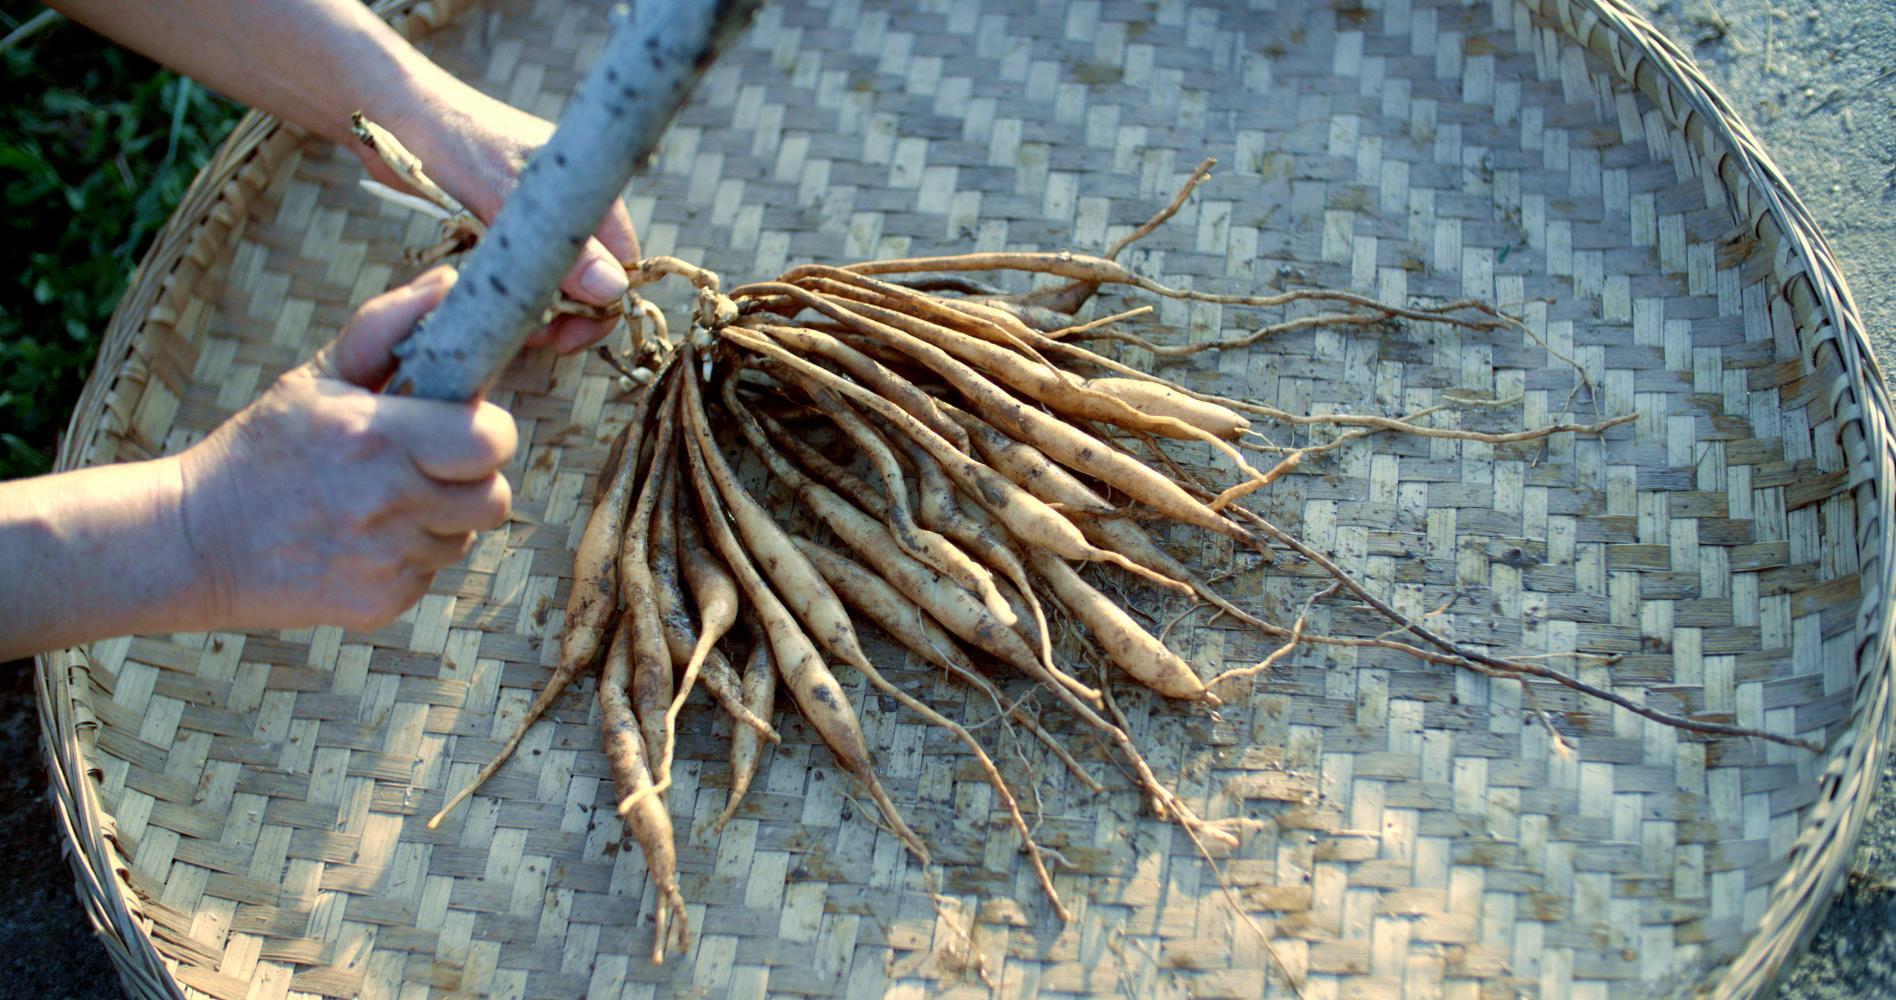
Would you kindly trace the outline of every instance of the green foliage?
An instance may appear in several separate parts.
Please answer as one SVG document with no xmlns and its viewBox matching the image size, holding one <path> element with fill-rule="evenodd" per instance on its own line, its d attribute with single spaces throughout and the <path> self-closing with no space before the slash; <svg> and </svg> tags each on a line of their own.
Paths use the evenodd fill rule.
<svg viewBox="0 0 1896 1000">
<path fill-rule="evenodd" d="M 60 23 L 4 53 L 0 69 L 8 99 L 0 110 L 0 196 L 6 201 L 0 234 L 0 479 L 44 473 L 90 369 L 103 332 L 137 261 L 241 109 L 73 24 Z M 35 14 L 38 5 L 8 2 L 0 16 L 0 30 Z"/>
</svg>

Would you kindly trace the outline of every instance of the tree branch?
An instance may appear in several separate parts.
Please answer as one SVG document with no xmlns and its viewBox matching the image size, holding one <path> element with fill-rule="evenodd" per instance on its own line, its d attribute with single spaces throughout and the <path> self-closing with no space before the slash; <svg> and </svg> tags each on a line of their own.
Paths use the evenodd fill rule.
<svg viewBox="0 0 1896 1000">
<path fill-rule="evenodd" d="M 438 308 L 395 350 L 400 366 L 387 391 L 443 400 L 467 400 L 485 393 L 520 349 L 554 297 L 557 287 L 601 217 L 656 146 L 659 137 L 696 80 L 754 13 L 762 0 L 641 0 L 636 11 L 615 5 L 607 46 L 562 115 L 553 135 L 523 170 L 518 187 L 503 205 L 487 235 L 466 260 L 459 280 Z"/>
</svg>

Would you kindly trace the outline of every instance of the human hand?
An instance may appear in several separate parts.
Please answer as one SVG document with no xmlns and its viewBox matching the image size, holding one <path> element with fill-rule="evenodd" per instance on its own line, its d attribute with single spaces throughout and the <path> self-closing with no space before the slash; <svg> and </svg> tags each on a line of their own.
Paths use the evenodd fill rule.
<svg viewBox="0 0 1896 1000">
<path fill-rule="evenodd" d="M 367 632 L 386 624 L 426 593 L 436 571 L 459 562 L 474 543 L 476 532 L 503 524 L 510 511 L 511 489 L 499 470 L 514 453 L 518 433 L 510 415 L 491 402 L 449 403 L 375 393 L 395 371 L 392 349 L 454 284 L 455 272 L 442 266 L 364 304 L 344 331 L 309 362 L 286 373 L 258 399 L 182 455 L 184 526 L 207 577 L 205 617 L 224 627 L 248 629 L 337 624 Z"/>
<path fill-rule="evenodd" d="M 511 194 L 528 159 L 552 134 L 553 124 L 495 99 L 450 77 L 419 87 L 415 95 L 406 99 L 381 123 L 419 158 L 430 177 L 484 222 L 491 223 L 506 197 Z M 639 242 L 624 205 L 616 199 L 560 286 L 575 301 L 606 307 L 619 301 L 628 289 L 623 263 L 640 258 Z M 528 339 L 528 346 L 551 345 L 562 353 L 572 353 L 597 341 L 612 329 L 617 319 L 590 319 L 564 314 Z M 373 152 L 359 144 L 351 144 L 368 169 L 381 182 L 400 189 L 408 188 Z"/>
</svg>

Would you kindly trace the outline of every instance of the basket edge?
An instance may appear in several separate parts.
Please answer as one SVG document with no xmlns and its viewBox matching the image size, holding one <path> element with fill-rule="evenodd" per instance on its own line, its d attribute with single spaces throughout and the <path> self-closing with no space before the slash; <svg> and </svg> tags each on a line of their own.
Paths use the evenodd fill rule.
<svg viewBox="0 0 1896 1000">
<path fill-rule="evenodd" d="M 1892 737 L 1892 622 L 1882 598 L 1892 592 L 1889 524 L 1896 479 L 1896 438 L 1892 438 L 1890 397 L 1861 317 L 1836 258 L 1808 210 L 1762 144 L 1690 57 L 1625 0 L 1518 0 L 1558 24 L 1573 41 L 1602 58 L 1623 81 L 1645 93 L 1666 118 L 1697 150 L 1732 202 L 1727 206 L 1763 243 L 1788 245 L 1789 254 L 1773 267 L 1779 294 L 1789 303 L 1804 335 L 1803 354 L 1813 371 L 1818 352 L 1828 346 L 1847 375 L 1829 393 L 1851 474 L 1849 488 L 1856 494 L 1857 536 L 1866 554 L 1860 574 L 1864 584 L 1856 625 L 1857 686 L 1851 726 L 1840 736 L 1821 777 L 1819 798 L 1793 849 L 1789 867 L 1772 888 L 1765 914 L 1744 950 L 1698 992 L 1712 996 L 1754 997 L 1769 994 L 1793 957 L 1809 943 L 1835 899 L 1871 808 Z"/>
</svg>

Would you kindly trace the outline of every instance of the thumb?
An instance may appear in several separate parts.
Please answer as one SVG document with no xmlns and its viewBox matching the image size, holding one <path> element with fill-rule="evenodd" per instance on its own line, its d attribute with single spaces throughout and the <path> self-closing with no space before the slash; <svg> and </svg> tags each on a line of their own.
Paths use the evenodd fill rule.
<svg viewBox="0 0 1896 1000">
<path fill-rule="evenodd" d="M 313 363 L 321 371 L 354 385 L 373 390 L 378 389 L 393 375 L 397 363 L 392 351 L 425 315 L 437 305 L 457 280 L 457 271 L 444 265 L 429 270 L 411 282 L 370 299 L 358 309 L 348 325 L 335 339 L 319 351 Z"/>
</svg>

